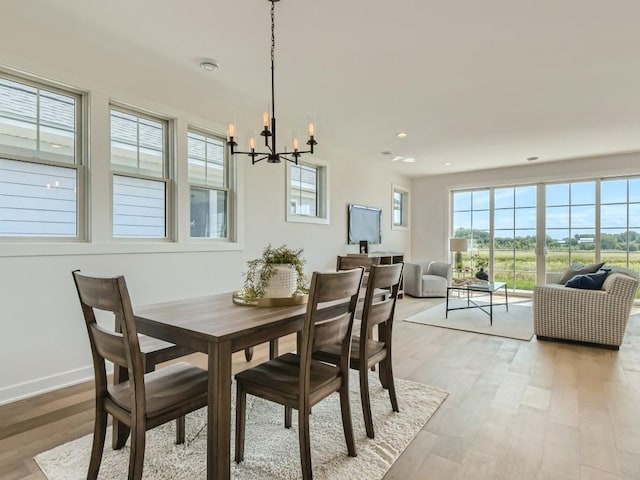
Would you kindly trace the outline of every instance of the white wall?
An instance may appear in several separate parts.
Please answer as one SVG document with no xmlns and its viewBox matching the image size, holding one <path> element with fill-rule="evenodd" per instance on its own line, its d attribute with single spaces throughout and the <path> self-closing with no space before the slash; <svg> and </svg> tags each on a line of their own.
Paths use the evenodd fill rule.
<svg viewBox="0 0 640 480">
<path fill-rule="evenodd" d="M 347 246 L 347 203 L 380 206 L 383 210 L 383 243 L 378 249 L 410 252 L 410 232 L 390 230 L 391 183 L 409 186 L 409 179 L 392 173 L 388 165 L 368 159 L 328 158 L 330 181 L 330 226 L 285 222 L 285 165 L 260 164 L 246 167 L 246 159 L 239 157 L 239 242 L 222 251 L 188 239 L 189 212 L 184 162 L 177 167 L 180 204 L 176 215 L 180 230 L 177 243 L 112 242 L 109 229 L 110 194 L 108 121 L 108 102 L 113 99 L 175 118 L 179 135 L 191 124 L 223 132 L 225 123 L 237 112 L 221 100 L 230 92 L 220 92 L 206 79 L 185 85 L 179 73 L 165 68 L 160 61 L 156 70 L 144 68 L 133 59 L 122 59 L 73 41 L 60 32 L 53 34 L 42 27 L 21 23 L 20 19 L 4 19 L 0 30 L 0 67 L 19 70 L 89 91 L 91 107 L 90 158 L 91 204 L 91 243 L 78 245 L 0 242 L 0 404 L 39 392 L 91 377 L 92 371 L 87 338 L 70 272 L 77 268 L 94 275 L 125 275 L 135 305 L 228 291 L 241 287 L 245 261 L 258 255 L 267 243 L 304 247 L 308 272 L 334 268 L 336 255 L 358 250 L 356 246 Z M 260 112 L 242 112 L 238 115 L 258 121 Z M 322 156 L 322 144 L 316 151 Z"/>
<path fill-rule="evenodd" d="M 640 175 L 640 153 L 621 155 L 603 156 L 554 162 L 532 163 L 522 166 L 419 178 L 412 180 L 412 259 L 451 259 L 448 244 L 451 229 L 449 212 L 450 192 L 458 189 L 531 184 L 556 181 L 566 181 L 624 175 Z"/>
</svg>

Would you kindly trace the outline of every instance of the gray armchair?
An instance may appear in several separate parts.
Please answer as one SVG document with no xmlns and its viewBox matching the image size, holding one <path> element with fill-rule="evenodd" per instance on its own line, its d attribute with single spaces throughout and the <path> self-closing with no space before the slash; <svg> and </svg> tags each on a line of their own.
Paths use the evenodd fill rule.
<svg viewBox="0 0 640 480">
<path fill-rule="evenodd" d="M 446 297 L 447 286 L 451 285 L 452 275 L 452 271 L 451 264 L 446 262 L 432 261 L 424 262 L 405 262 L 404 273 L 404 293 L 416 297 Z"/>
</svg>

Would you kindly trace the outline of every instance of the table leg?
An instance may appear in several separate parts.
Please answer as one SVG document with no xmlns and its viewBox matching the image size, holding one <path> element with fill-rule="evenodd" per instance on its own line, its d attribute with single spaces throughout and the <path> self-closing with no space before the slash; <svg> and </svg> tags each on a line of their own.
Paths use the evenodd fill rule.
<svg viewBox="0 0 640 480">
<path fill-rule="evenodd" d="M 230 450 L 231 428 L 231 346 L 230 342 L 209 343 L 208 362 L 209 379 L 208 384 L 208 414 L 207 437 L 207 480 L 230 480 Z"/>
<path fill-rule="evenodd" d="M 493 305 L 493 292 L 491 291 L 489 292 L 490 296 L 490 326 L 492 326 Z"/>
<path fill-rule="evenodd" d="M 446 306 L 445 319 L 449 318 L 448 317 L 449 305 L 449 297 L 450 289 L 447 288 L 446 299 Z"/>
<path fill-rule="evenodd" d="M 506 310 L 508 313 L 508 292 L 506 282 L 504 286 L 505 292 L 505 302 Z"/>
</svg>

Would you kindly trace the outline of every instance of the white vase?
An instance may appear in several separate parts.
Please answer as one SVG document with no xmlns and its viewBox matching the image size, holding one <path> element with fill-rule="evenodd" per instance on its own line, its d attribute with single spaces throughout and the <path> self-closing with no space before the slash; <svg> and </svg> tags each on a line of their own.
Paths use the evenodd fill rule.
<svg viewBox="0 0 640 480">
<path fill-rule="evenodd" d="M 291 297 L 296 290 L 297 284 L 297 273 L 293 266 L 289 264 L 277 264 L 273 266 L 274 268 L 274 272 L 265 288 L 264 298 L 280 298 Z"/>
</svg>

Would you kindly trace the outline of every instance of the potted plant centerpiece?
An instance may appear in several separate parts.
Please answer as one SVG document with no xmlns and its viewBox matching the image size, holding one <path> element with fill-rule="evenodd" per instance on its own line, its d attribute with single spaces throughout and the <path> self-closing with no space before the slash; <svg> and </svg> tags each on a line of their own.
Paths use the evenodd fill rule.
<svg viewBox="0 0 640 480">
<path fill-rule="evenodd" d="M 264 306 L 292 303 L 290 302 L 300 303 L 305 300 L 307 291 L 306 280 L 303 269 L 305 261 L 302 257 L 303 249 L 292 249 L 284 245 L 277 247 L 273 247 L 269 244 L 263 251 L 261 257 L 248 261 L 245 275 L 244 288 L 241 293 L 244 300 L 253 304 Z M 276 301 L 260 302 L 261 299 L 284 299 L 285 303 Z"/>
</svg>

